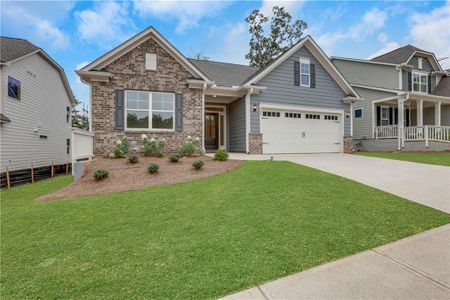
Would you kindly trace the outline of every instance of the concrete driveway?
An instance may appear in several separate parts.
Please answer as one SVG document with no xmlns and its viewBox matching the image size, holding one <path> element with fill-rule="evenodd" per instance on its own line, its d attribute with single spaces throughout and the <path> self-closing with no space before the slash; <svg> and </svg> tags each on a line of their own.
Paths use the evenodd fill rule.
<svg viewBox="0 0 450 300">
<path fill-rule="evenodd" d="M 285 160 L 314 168 L 350 179 L 422 204 L 450 213 L 450 167 L 430 165 L 403 161 L 337 153 L 335 154 L 300 154 L 278 155 L 259 155 L 231 154 L 230 159 L 265 160 L 273 156 L 275 160 Z"/>
</svg>

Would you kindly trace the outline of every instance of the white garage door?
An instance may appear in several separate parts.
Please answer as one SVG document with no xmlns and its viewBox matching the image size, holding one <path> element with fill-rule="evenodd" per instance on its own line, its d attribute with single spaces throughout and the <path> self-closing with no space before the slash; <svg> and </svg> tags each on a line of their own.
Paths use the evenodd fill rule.
<svg viewBox="0 0 450 300">
<path fill-rule="evenodd" d="M 261 132 L 263 135 L 263 152 L 268 154 L 273 153 L 312 153 L 335 152 L 340 152 L 342 148 L 343 137 L 342 136 L 342 114 L 318 112 L 269 109 L 263 109 L 261 119 Z"/>
</svg>

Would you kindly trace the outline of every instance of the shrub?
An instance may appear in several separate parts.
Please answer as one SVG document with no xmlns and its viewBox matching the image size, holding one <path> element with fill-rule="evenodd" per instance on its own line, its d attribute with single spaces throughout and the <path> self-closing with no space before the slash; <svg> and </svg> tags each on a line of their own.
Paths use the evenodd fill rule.
<svg viewBox="0 0 450 300">
<path fill-rule="evenodd" d="M 108 177 L 109 173 L 106 169 L 96 169 L 93 174 L 94 179 L 97 181 L 103 180 L 104 179 Z"/>
<path fill-rule="evenodd" d="M 192 164 L 193 168 L 197 169 L 195 170 L 200 170 L 204 165 L 205 164 L 204 161 L 200 160 L 195 160 Z"/>
<path fill-rule="evenodd" d="M 139 160 L 138 156 L 134 155 L 132 155 L 128 157 L 128 161 L 132 164 L 135 164 L 139 162 Z"/>
<path fill-rule="evenodd" d="M 214 160 L 223 161 L 227 161 L 228 159 L 229 154 L 224 150 L 220 149 L 216 151 L 214 156 Z"/>
<path fill-rule="evenodd" d="M 130 147 L 130 145 L 127 137 L 125 136 L 122 137 L 116 141 L 116 144 L 113 150 L 114 156 L 116 158 L 124 158 L 126 154 L 128 154 Z"/>
<path fill-rule="evenodd" d="M 111 152 L 110 154 L 109 152 L 109 158 L 113 158 L 111 159 L 115 158 L 115 154 Z"/>
<path fill-rule="evenodd" d="M 175 163 L 179 161 L 180 159 L 180 155 L 176 154 L 171 154 L 168 158 L 170 162 Z"/>
<path fill-rule="evenodd" d="M 166 139 L 162 139 L 156 140 L 158 139 L 152 138 L 148 139 L 147 135 L 143 134 L 141 137 L 143 141 L 142 151 L 145 156 L 149 156 L 162 157 L 164 152 L 165 140 Z"/>
<path fill-rule="evenodd" d="M 110 157 L 110 153 L 106 152 L 102 154 L 102 158 L 109 158 Z"/>
<path fill-rule="evenodd" d="M 155 163 L 150 163 L 152 164 L 149 164 L 147 168 L 149 173 L 154 173 L 158 172 L 159 168 L 159 165 Z"/>
<path fill-rule="evenodd" d="M 178 151 L 180 156 L 183 157 L 189 157 L 198 156 L 200 152 L 199 150 L 200 140 L 198 137 L 194 139 L 190 136 L 188 136 L 186 143 L 180 147 L 179 151 Z"/>
</svg>

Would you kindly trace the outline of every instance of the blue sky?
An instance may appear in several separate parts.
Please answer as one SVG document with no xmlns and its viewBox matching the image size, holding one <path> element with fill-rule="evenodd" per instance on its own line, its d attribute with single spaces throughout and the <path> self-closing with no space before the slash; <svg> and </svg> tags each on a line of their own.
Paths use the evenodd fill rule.
<svg viewBox="0 0 450 300">
<path fill-rule="evenodd" d="M 307 34 L 311 35 L 325 51 L 328 55 L 361 58 L 368 58 L 407 44 L 412 44 L 424 49 L 435 52 L 438 58 L 450 57 L 450 1 L 352 1 L 348 2 L 338 1 L 152 1 L 132 0 L 128 1 L 18 1 L 10 2 L 1 0 L 1 35 L 28 39 L 51 55 L 65 70 L 77 98 L 87 103 L 88 97 L 88 88 L 80 82 L 74 70 L 90 62 L 135 34 L 152 25 L 183 53 L 188 56 L 196 52 L 201 52 L 213 60 L 246 63 L 244 56 L 248 49 L 249 36 L 244 19 L 254 8 L 269 14 L 274 5 L 284 6 L 295 18 L 304 19 L 308 24 Z M 443 61 L 444 67 L 450 67 L 449 59 Z"/>
</svg>

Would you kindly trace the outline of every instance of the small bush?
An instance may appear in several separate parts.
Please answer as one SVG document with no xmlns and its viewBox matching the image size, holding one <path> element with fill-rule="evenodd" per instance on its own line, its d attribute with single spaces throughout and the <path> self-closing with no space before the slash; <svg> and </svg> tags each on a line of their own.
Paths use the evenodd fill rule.
<svg viewBox="0 0 450 300">
<path fill-rule="evenodd" d="M 205 164 L 204 161 L 200 160 L 195 160 L 192 164 L 193 168 L 197 170 L 200 170 L 204 165 Z"/>
<path fill-rule="evenodd" d="M 106 169 L 96 169 L 93 174 L 94 179 L 97 181 L 103 180 L 104 179 L 108 177 L 109 173 Z"/>
<path fill-rule="evenodd" d="M 128 157 L 128 161 L 132 164 L 135 164 L 139 162 L 139 160 L 138 156 L 134 155 L 132 155 Z"/>
<path fill-rule="evenodd" d="M 158 139 L 152 138 L 148 139 L 147 135 L 143 134 L 141 137 L 143 141 L 142 151 L 145 156 L 163 157 L 165 142 L 165 138 L 161 139 L 157 140 Z"/>
<path fill-rule="evenodd" d="M 186 143 L 181 146 L 178 151 L 181 157 L 189 157 L 198 156 L 200 153 L 199 147 L 200 143 L 200 139 L 198 137 L 194 139 L 190 136 L 188 136 Z"/>
<path fill-rule="evenodd" d="M 115 159 L 115 154 L 111 152 L 110 154 L 109 152 L 109 158 L 113 159 L 114 157 Z"/>
<path fill-rule="evenodd" d="M 111 153 L 106 152 L 102 154 L 102 158 L 109 158 L 110 154 Z"/>
<path fill-rule="evenodd" d="M 125 135 L 118 140 L 117 139 L 116 144 L 113 150 L 114 157 L 117 158 L 124 158 L 129 151 L 130 147 L 130 145 L 127 137 Z"/>
<path fill-rule="evenodd" d="M 224 150 L 220 149 L 216 151 L 214 156 L 214 160 L 223 161 L 227 161 L 228 159 L 229 154 Z"/>
<path fill-rule="evenodd" d="M 152 164 L 149 164 L 147 168 L 149 173 L 154 173 L 158 172 L 159 168 L 159 165 L 155 163 L 150 163 Z"/>
<path fill-rule="evenodd" d="M 170 162 L 175 163 L 179 161 L 180 159 L 180 155 L 176 154 L 171 154 L 168 158 Z"/>
</svg>

